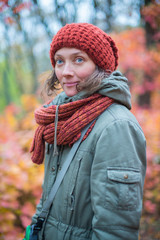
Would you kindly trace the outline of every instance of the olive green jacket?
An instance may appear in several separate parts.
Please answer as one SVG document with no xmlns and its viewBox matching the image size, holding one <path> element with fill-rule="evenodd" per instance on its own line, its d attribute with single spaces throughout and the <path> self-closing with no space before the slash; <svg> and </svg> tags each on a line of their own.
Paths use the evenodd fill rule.
<svg viewBox="0 0 160 240">
<path fill-rule="evenodd" d="M 117 101 L 113 104 L 99 116 L 94 127 L 86 140 L 81 143 L 57 193 L 52 205 L 48 218 L 44 227 L 39 235 L 39 239 L 52 240 L 118 240 L 138 240 L 138 234 L 139 224 L 142 208 L 143 187 L 146 168 L 146 147 L 145 138 L 142 130 L 134 116 L 129 110 L 131 108 L 130 97 L 127 80 L 120 72 L 116 71 L 108 78 L 103 80 L 98 92 L 103 95 L 109 96 Z M 58 146 L 58 156 L 53 157 L 50 150 L 51 146 L 48 146 L 49 151 L 46 151 L 45 164 L 45 176 L 43 186 L 43 194 L 39 204 L 35 215 L 33 216 L 32 223 L 36 222 L 37 215 L 40 213 L 43 203 L 47 197 L 56 178 L 58 172 L 59 172 L 70 150 L 69 146 Z M 50 105 L 55 104 L 57 105 L 83 98 L 88 96 L 86 92 L 81 92 L 70 98 L 63 92 L 55 98 Z"/>
</svg>

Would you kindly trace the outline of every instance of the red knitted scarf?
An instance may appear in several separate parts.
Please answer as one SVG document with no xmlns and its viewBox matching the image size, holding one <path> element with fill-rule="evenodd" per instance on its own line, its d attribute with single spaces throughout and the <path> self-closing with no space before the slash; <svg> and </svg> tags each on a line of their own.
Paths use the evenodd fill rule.
<svg viewBox="0 0 160 240">
<path fill-rule="evenodd" d="M 70 146 L 80 138 L 82 129 L 89 123 L 97 117 L 115 101 L 109 97 L 105 97 L 99 94 L 94 94 L 87 98 L 72 102 L 64 104 L 59 106 L 58 113 L 57 137 L 57 145 L 64 145 L 69 144 Z M 52 144 L 54 143 L 55 122 L 56 110 L 56 105 L 52 105 L 47 108 L 42 107 L 38 108 L 35 112 L 35 119 L 39 126 L 36 130 L 30 151 L 32 154 L 31 160 L 35 163 L 40 164 L 43 162 L 45 149 L 45 142 Z M 89 133 L 92 129 L 95 123 L 95 121 L 82 139 L 85 140 Z"/>
</svg>

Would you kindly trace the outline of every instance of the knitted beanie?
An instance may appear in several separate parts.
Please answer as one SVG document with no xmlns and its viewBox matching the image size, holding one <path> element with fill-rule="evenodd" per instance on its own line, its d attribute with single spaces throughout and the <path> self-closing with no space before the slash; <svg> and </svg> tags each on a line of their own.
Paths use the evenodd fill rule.
<svg viewBox="0 0 160 240">
<path fill-rule="evenodd" d="M 50 56 L 51 62 L 53 67 L 55 67 L 54 54 L 55 56 L 56 51 L 64 47 L 68 47 L 75 48 L 79 49 L 87 53 L 94 63 L 102 69 L 106 70 L 106 71 L 110 70 L 112 72 L 115 70 L 118 65 L 118 50 L 112 38 L 103 31 L 96 26 L 91 24 L 85 23 L 72 23 L 66 25 L 60 29 L 54 37 L 53 37 L 50 50 Z"/>
</svg>

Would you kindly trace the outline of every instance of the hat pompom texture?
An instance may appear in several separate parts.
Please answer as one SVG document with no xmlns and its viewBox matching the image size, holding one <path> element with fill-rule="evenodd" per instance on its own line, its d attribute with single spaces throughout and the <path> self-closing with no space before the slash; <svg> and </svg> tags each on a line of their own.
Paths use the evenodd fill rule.
<svg viewBox="0 0 160 240">
<path fill-rule="evenodd" d="M 54 54 L 60 49 L 65 47 L 76 48 L 81 50 L 87 53 L 94 63 L 102 69 L 113 72 L 117 67 L 118 65 L 118 50 L 115 43 L 112 38 L 103 31 L 96 26 L 88 23 L 70 23 L 72 24 L 67 24 L 59 30 L 52 40 L 50 50 L 50 58 L 53 69 L 55 66 Z"/>
</svg>

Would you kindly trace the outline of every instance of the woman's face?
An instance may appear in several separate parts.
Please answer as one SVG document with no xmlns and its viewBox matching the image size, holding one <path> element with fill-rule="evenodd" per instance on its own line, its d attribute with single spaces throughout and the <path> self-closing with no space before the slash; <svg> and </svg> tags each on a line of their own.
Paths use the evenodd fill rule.
<svg viewBox="0 0 160 240">
<path fill-rule="evenodd" d="M 94 63 L 88 55 L 84 51 L 74 48 L 62 48 L 56 52 L 54 57 L 55 59 L 55 72 L 58 79 L 63 89 L 67 96 L 71 97 L 77 94 L 77 86 L 80 82 L 84 81 L 95 71 L 96 67 L 95 63 Z"/>
</svg>

